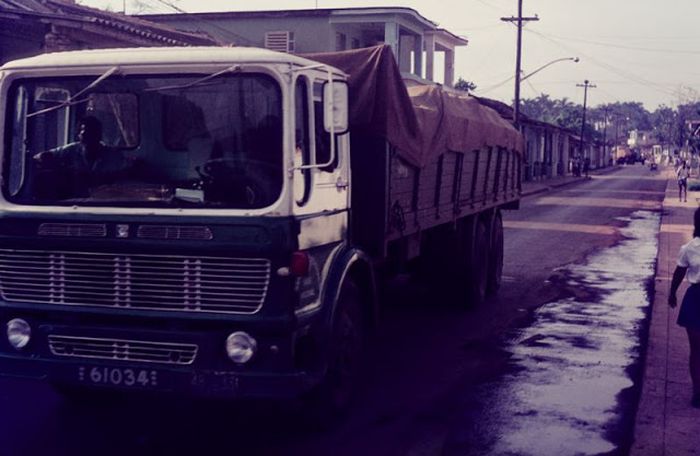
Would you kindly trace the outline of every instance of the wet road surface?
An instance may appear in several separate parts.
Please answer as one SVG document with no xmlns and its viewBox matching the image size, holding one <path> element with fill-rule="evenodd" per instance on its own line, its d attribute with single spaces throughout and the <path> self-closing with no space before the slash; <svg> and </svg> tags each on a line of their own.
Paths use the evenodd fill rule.
<svg viewBox="0 0 700 456">
<path fill-rule="evenodd" d="M 635 363 L 639 358 L 647 301 L 645 286 L 655 254 L 657 215 L 654 211 L 664 194 L 665 180 L 641 167 L 632 167 L 557 191 L 525 199 L 521 210 L 505 214 L 506 258 L 504 284 L 498 296 L 469 312 L 439 301 L 417 285 L 398 281 L 392 288 L 379 335 L 371 344 L 371 356 L 355 410 L 343 424 L 327 432 L 312 432 L 299 417 L 296 403 L 195 404 L 176 398 L 152 400 L 122 396 L 115 401 L 84 407 L 65 402 L 45 384 L 12 379 L 0 379 L 0 455 L 222 454 L 347 455 L 530 454 L 590 454 L 623 452 L 631 434 L 628 423 L 633 416 L 639 377 Z"/>
<path fill-rule="evenodd" d="M 463 425 L 453 430 L 445 447 L 445 454 L 534 455 L 595 455 L 613 452 L 623 453 L 629 443 L 627 436 L 637 397 L 633 380 L 638 380 L 642 332 L 649 309 L 649 288 L 653 282 L 660 214 L 639 210 L 623 222 L 630 224 L 619 231 L 625 239 L 613 247 L 592 255 L 585 262 L 557 271 L 555 276 L 572 296 L 550 302 L 534 311 L 531 325 L 515 332 L 505 348 L 511 355 L 505 376 L 468 391 L 463 399 Z"/>
</svg>

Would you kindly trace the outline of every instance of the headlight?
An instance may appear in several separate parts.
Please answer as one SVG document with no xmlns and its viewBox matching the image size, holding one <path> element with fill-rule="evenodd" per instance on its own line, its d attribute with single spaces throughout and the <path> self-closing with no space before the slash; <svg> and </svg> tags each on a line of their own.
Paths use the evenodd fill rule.
<svg viewBox="0 0 700 456">
<path fill-rule="evenodd" d="M 226 343 L 226 351 L 229 358 L 236 364 L 244 364 L 251 360 L 257 350 L 257 341 L 247 333 L 238 331 L 240 332 L 235 332 L 228 336 Z"/>
<path fill-rule="evenodd" d="M 24 320 L 19 318 L 11 320 L 7 324 L 7 337 L 10 344 L 17 349 L 22 349 L 29 343 L 31 336 L 31 326 Z"/>
</svg>

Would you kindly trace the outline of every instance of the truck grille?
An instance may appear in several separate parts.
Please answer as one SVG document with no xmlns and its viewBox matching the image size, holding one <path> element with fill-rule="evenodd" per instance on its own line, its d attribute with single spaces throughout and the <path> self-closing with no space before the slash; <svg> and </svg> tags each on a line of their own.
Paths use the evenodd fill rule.
<svg viewBox="0 0 700 456">
<path fill-rule="evenodd" d="M 38 234 L 41 236 L 52 236 L 75 237 L 106 237 L 106 225 L 102 224 L 82 224 L 60 223 L 42 223 L 38 229 Z"/>
<path fill-rule="evenodd" d="M 48 335 L 49 347 L 54 355 L 64 357 L 103 359 L 186 365 L 192 364 L 197 356 L 198 345 L 187 344 L 141 341 L 64 336 L 60 335 Z"/>
<path fill-rule="evenodd" d="M 270 277 L 270 260 L 220 257 L 176 256 L 73 252 L 56 251 L 52 252 L 23 250 L 0 249 L 0 294 L 4 300 L 15 302 L 157 310 L 253 314 L 259 310 L 266 296 Z"/>
<path fill-rule="evenodd" d="M 176 226 L 154 225 L 142 225 L 138 227 L 137 234 L 137 238 L 148 239 L 171 240 L 213 240 L 213 234 L 210 228 L 201 226 Z"/>
</svg>

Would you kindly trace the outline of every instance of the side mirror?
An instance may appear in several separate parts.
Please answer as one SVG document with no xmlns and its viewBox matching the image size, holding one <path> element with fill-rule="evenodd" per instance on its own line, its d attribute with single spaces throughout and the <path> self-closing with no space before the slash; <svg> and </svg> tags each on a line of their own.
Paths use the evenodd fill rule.
<svg viewBox="0 0 700 456">
<path fill-rule="evenodd" d="M 348 87 L 346 83 L 341 81 L 334 81 L 331 83 L 327 81 L 324 85 L 324 92 L 323 96 L 324 110 L 324 125 L 325 131 L 330 133 L 332 131 L 336 134 L 343 134 L 348 131 L 349 126 L 348 111 L 349 113 L 348 96 Z"/>
</svg>

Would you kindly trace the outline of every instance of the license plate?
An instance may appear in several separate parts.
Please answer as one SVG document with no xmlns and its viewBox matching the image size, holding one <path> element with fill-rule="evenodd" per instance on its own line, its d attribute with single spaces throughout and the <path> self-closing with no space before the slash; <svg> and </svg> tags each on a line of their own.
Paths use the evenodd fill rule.
<svg viewBox="0 0 700 456">
<path fill-rule="evenodd" d="M 96 385 L 125 387 L 134 388 L 154 388 L 158 386 L 158 372 L 154 370 L 110 367 L 100 367 L 80 366 L 78 372 L 78 378 L 80 382 Z"/>
</svg>

